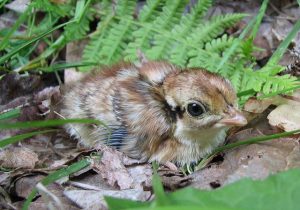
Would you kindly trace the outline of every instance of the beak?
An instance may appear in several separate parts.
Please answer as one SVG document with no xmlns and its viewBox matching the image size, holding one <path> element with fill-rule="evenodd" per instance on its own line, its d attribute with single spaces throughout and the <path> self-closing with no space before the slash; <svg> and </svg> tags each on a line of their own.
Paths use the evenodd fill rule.
<svg viewBox="0 0 300 210">
<path fill-rule="evenodd" d="M 247 124 L 247 120 L 241 112 L 236 109 L 232 107 L 230 107 L 228 112 L 228 116 L 225 117 L 218 122 L 221 124 L 223 124 L 229 126 L 243 126 Z"/>
</svg>

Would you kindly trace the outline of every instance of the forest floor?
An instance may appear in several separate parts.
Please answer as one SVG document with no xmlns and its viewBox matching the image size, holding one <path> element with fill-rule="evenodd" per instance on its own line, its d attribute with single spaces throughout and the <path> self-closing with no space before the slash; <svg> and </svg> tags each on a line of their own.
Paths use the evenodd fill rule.
<svg viewBox="0 0 300 210">
<path fill-rule="evenodd" d="M 0 209 L 17 209 L 21 208 L 34 186 L 41 180 L 50 173 L 77 161 L 96 152 L 101 151 L 101 159 L 95 161 L 88 167 L 73 174 L 67 178 L 48 185 L 46 190 L 40 189 L 39 194 L 31 204 L 30 209 L 45 209 L 49 202 L 55 202 L 56 198 L 60 200 L 60 205 L 67 209 L 106 209 L 103 196 L 112 196 L 143 201 L 149 201 L 154 197 L 151 182 L 153 172 L 151 164 L 139 162 L 129 158 L 119 152 L 107 147 L 87 149 L 78 146 L 76 140 L 70 138 L 61 130 L 57 132 L 38 135 L 0 150 L 0 162 L 1 166 L 0 177 Z M 225 151 L 217 155 L 204 167 L 188 175 L 178 171 L 172 171 L 162 166 L 157 170 L 167 191 L 173 191 L 186 186 L 210 190 L 222 187 L 246 177 L 257 179 L 263 179 L 272 174 L 292 168 L 300 167 L 300 138 L 298 134 L 290 137 L 281 138 L 274 140 L 240 147 Z M 29 74 L 25 76 L 13 73 L 2 75 L 0 82 L 0 111 L 21 107 L 21 115 L 13 121 L 22 121 L 51 119 L 52 104 L 60 99 L 60 90 L 58 85 L 57 76 L 61 76 L 69 79 L 64 83 L 69 83 L 77 79 L 77 74 L 74 69 L 70 69 L 58 75 L 52 74 Z M 299 129 L 300 121 L 300 92 L 296 91 L 292 96 L 280 95 L 262 101 L 252 98 L 246 103 L 243 111 L 250 121 L 248 125 L 238 130 L 232 130 L 226 142 L 236 142 L 255 137 Z M 300 10 L 296 1 L 270 1 L 267 11 L 255 40 L 256 47 L 264 49 L 254 55 L 259 65 L 263 65 L 292 28 L 294 23 L 300 18 Z M 228 29 L 227 34 L 239 34 L 242 29 L 248 22 L 253 15 L 257 14 L 260 7 L 260 1 L 216 1 L 210 12 L 211 15 L 238 12 L 251 14 L 234 28 Z M 75 61 L 80 60 L 84 41 L 67 45 L 66 53 L 61 55 L 65 61 Z M 300 54 L 300 32 L 289 50 L 282 59 L 281 64 L 286 66 L 295 63 L 295 52 Z M 2 139 L 33 130 L 0 130 L 0 139 Z M 0 27 L 4 27 L 9 17 L 13 23 L 16 17 L 6 14 L 0 14 Z M 300 69 L 293 69 L 291 73 L 299 77 Z M 15 10 L 15 5 L 11 4 L 11 10 Z"/>
</svg>

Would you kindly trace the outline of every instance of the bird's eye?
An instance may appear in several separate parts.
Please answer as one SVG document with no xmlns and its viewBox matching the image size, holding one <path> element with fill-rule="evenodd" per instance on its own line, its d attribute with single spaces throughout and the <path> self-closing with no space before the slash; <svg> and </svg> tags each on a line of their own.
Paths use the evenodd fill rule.
<svg viewBox="0 0 300 210">
<path fill-rule="evenodd" d="M 189 103 L 187 106 L 187 110 L 188 114 L 194 117 L 197 117 L 201 115 L 205 112 L 206 112 L 206 110 L 204 106 L 200 103 L 196 102 L 191 102 L 193 103 Z"/>
</svg>

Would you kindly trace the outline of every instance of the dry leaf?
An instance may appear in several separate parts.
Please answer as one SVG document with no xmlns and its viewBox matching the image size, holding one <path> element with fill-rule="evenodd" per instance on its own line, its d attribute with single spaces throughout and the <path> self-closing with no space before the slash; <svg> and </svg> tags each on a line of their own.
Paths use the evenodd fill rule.
<svg viewBox="0 0 300 210">
<path fill-rule="evenodd" d="M 196 172 L 190 176 L 194 177 L 192 184 L 193 187 L 204 189 L 211 189 L 225 185 L 247 177 L 255 179 L 262 179 L 273 173 L 300 166 L 300 153 L 299 138 L 282 138 L 280 139 L 243 146 L 225 152 L 224 161 L 220 163 L 215 163 L 204 169 Z M 239 132 L 234 136 L 230 138 L 235 139 L 239 139 L 238 141 L 261 135 L 264 134 L 252 129 L 248 129 Z"/>
<path fill-rule="evenodd" d="M 275 126 L 286 131 L 290 131 L 298 129 L 300 129 L 300 90 L 294 92 L 292 96 L 286 96 L 286 99 L 281 102 L 285 102 L 280 105 L 269 114 L 267 118 L 269 119 L 269 123 L 273 126 Z"/>
<path fill-rule="evenodd" d="M 82 208 L 85 209 L 100 209 L 98 210 L 107 209 L 106 204 L 104 198 L 104 196 L 109 196 L 119 198 L 129 199 L 134 200 L 145 201 L 149 199 L 152 193 L 148 192 L 144 192 L 140 190 L 136 189 L 130 189 L 126 190 L 119 191 L 115 190 L 104 190 L 100 191 L 88 190 L 66 190 L 63 194 Z"/>
<path fill-rule="evenodd" d="M 285 104 L 279 106 L 268 115 L 269 123 L 272 125 L 282 129 L 285 131 L 290 131 L 298 129 L 300 129 L 300 103 L 299 105 L 295 105 Z"/>
<path fill-rule="evenodd" d="M 1 167 L 13 169 L 18 168 L 27 168 L 32 169 L 36 166 L 35 165 L 39 159 L 37 154 L 29 149 L 24 147 L 23 148 L 17 147 L 13 147 L 8 149 L 2 150 L 0 152 L 0 161 Z"/>
<path fill-rule="evenodd" d="M 107 183 L 112 186 L 117 187 L 122 190 L 132 188 L 133 186 L 133 180 L 128 171 L 125 167 L 122 161 L 122 153 L 119 152 L 111 148 L 105 146 L 101 146 L 102 150 L 101 148 L 102 155 L 99 161 L 95 161 L 92 167 L 97 173 L 101 174 L 104 179 L 107 180 Z"/>
</svg>

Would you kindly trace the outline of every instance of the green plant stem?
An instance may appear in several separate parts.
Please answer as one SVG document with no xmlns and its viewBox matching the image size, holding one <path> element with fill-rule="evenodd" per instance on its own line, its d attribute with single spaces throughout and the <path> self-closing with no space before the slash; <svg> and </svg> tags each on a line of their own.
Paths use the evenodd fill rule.
<svg viewBox="0 0 300 210">
<path fill-rule="evenodd" d="M 267 8 L 268 2 L 269 2 L 268 0 L 264 0 L 259 10 L 258 14 L 255 19 L 256 19 L 255 23 L 253 27 L 253 29 L 250 36 L 253 40 L 255 38 L 260 26 L 266 10 Z"/>
<path fill-rule="evenodd" d="M 89 119 L 55 119 L 57 120 L 38 121 L 31 121 L 23 122 L 9 123 L 1 121 L 0 122 L 0 130 L 5 129 L 15 129 L 34 128 L 39 128 L 55 126 L 60 126 L 69 123 L 74 123 L 91 124 L 95 124 L 99 125 L 100 124 L 104 126 L 107 126 L 101 122 L 97 120 Z"/>
<path fill-rule="evenodd" d="M 52 72 L 61 70 L 71 68 L 79 67 L 94 66 L 98 65 L 98 63 L 90 62 L 77 62 L 73 63 L 60 63 L 54 64 L 48 67 L 43 67 L 38 69 L 39 71 L 48 72 Z M 27 68 L 26 70 L 28 70 Z"/>
<path fill-rule="evenodd" d="M 15 108 L 17 109 L 13 109 L 0 114 L 0 120 L 10 119 L 11 118 L 15 118 L 19 116 L 21 112 L 20 108 Z"/>
<path fill-rule="evenodd" d="M 290 136 L 299 133 L 300 133 L 300 129 L 299 129 L 291 131 L 279 133 L 270 135 L 254 137 L 243 141 L 240 141 L 222 146 L 213 151 L 213 153 L 208 156 L 209 157 L 202 159 L 198 165 L 197 164 L 196 170 L 198 170 L 206 166 L 211 159 L 213 157 L 217 154 L 226 150 L 232 149 L 240 146 L 252 144 L 261 142 L 275 139 Z"/>
<path fill-rule="evenodd" d="M 91 161 L 91 160 L 86 158 L 67 167 L 54 172 L 43 179 L 39 182 L 46 186 L 56 181 L 57 180 L 67 176 L 80 170 L 90 165 Z M 26 200 L 22 208 L 22 210 L 26 210 L 28 209 L 30 204 L 34 198 L 37 192 L 37 190 L 38 189 L 34 188 L 29 195 Z"/>
<path fill-rule="evenodd" d="M 280 44 L 276 50 L 271 57 L 266 65 L 273 65 L 277 64 L 282 57 L 284 53 L 288 47 L 291 42 L 298 33 L 300 29 L 300 20 L 298 20 L 295 24 L 292 29 L 284 40 L 284 41 L 280 43 Z"/>
<path fill-rule="evenodd" d="M 66 25 L 74 22 L 74 20 L 64 23 L 59 25 L 53 28 L 48 31 L 43 33 L 36 37 L 31 40 L 28 41 L 24 43 L 19 46 L 16 47 L 8 53 L 1 57 L 0 60 L 0 64 L 4 63 L 6 61 L 21 50 L 25 48 L 33 43 L 34 43 L 44 37 L 48 35 L 54 31 L 59 29 L 65 26 Z"/>
<path fill-rule="evenodd" d="M 20 141 L 24 139 L 29 138 L 36 135 L 41 134 L 49 133 L 50 132 L 54 132 L 58 130 L 55 129 L 50 130 L 38 131 L 27 133 L 26 133 L 14 136 L 4 139 L 1 139 L 0 142 L 0 148 L 2 148 L 10 144 L 12 144 Z"/>
<path fill-rule="evenodd" d="M 251 19 L 247 26 L 240 35 L 238 39 L 238 40 L 235 41 L 228 51 L 224 56 L 218 66 L 216 70 L 218 72 L 229 59 L 243 39 L 244 39 L 249 32 L 252 27 L 253 27 L 252 36 L 253 37 L 255 36 L 261 23 L 262 18 L 265 13 L 268 2 L 268 0 L 264 0 L 262 5 L 257 16 Z"/>
<path fill-rule="evenodd" d="M 9 1 L 7 0 L 2 0 L 2 2 L 0 4 L 0 8 L 1 8 Z"/>
<path fill-rule="evenodd" d="M 7 46 L 9 42 L 9 40 L 11 36 L 19 27 L 25 20 L 30 12 L 31 12 L 32 7 L 30 4 L 25 11 L 25 12 L 21 14 L 21 15 L 17 20 L 9 31 L 4 37 L 0 44 L 0 50 L 6 49 L 4 48 Z"/>
</svg>

